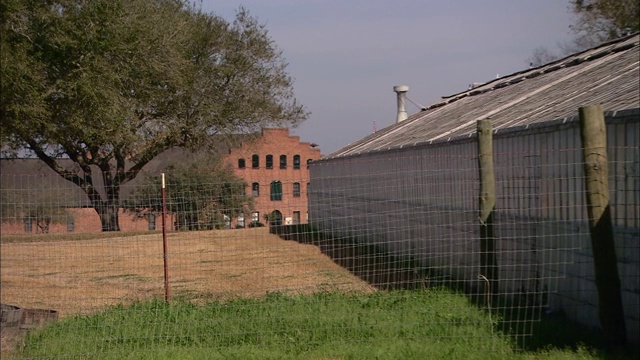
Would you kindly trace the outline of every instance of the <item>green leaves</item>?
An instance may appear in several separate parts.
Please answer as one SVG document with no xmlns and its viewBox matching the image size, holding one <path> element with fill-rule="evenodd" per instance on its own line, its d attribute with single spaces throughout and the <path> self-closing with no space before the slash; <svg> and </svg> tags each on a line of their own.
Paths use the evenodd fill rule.
<svg viewBox="0 0 640 360">
<path fill-rule="evenodd" d="M 220 160 L 201 154 L 187 158 L 182 162 L 169 165 L 165 173 L 167 211 L 176 215 L 176 224 L 180 230 L 207 230 L 225 227 L 225 222 L 243 213 L 247 218 L 253 206 L 252 199 L 245 195 L 246 183 L 241 179 L 235 176 L 230 168 L 224 166 Z M 148 213 L 160 213 L 162 209 L 161 184 L 159 176 L 149 176 L 145 177 L 141 185 L 137 187 L 130 199 L 124 202 L 124 207 L 140 218 Z"/>
<path fill-rule="evenodd" d="M 570 2 L 572 11 L 578 16 L 575 25 L 571 26 L 572 30 L 580 37 L 576 41 L 586 48 L 597 45 L 602 42 L 614 39 L 622 36 L 640 31 L 640 3 L 636 0 L 571 0 Z"/>
<path fill-rule="evenodd" d="M 29 150 L 62 176 L 84 188 L 96 208 L 102 200 L 99 193 L 78 172 L 72 174 L 58 165 L 58 158 L 67 157 L 78 163 L 86 175 L 96 170 L 89 165 L 97 165 L 105 178 L 114 180 L 103 185 L 116 191 L 107 201 L 117 203 L 119 186 L 135 178 L 146 164 L 165 150 L 176 146 L 194 149 L 213 149 L 221 142 L 231 144 L 237 138 L 234 134 L 255 132 L 266 126 L 294 126 L 307 118 L 307 111 L 294 99 L 291 79 L 287 74 L 284 59 L 264 27 L 243 8 L 232 23 L 216 15 L 204 13 L 186 0 L 12 0 L 2 4 L 1 52 L 3 90 L 1 94 L 0 116 L 2 121 L 1 145 L 3 154 L 13 149 Z"/>
</svg>

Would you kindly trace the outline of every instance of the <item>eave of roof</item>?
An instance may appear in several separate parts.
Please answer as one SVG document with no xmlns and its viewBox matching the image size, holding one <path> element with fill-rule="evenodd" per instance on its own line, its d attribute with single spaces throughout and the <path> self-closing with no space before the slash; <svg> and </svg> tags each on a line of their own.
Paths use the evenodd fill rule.
<svg viewBox="0 0 640 360">
<path fill-rule="evenodd" d="M 633 109 L 640 107 L 640 34 L 634 34 L 564 58 L 540 67 L 532 68 L 499 78 L 477 87 L 446 97 L 400 123 L 392 125 L 324 157 L 330 159 L 411 146 L 417 144 L 458 138 L 475 134 L 477 120 L 490 118 L 495 130 L 529 125 L 552 120 L 574 118 L 579 107 L 594 104 L 601 104 L 606 111 Z"/>
</svg>

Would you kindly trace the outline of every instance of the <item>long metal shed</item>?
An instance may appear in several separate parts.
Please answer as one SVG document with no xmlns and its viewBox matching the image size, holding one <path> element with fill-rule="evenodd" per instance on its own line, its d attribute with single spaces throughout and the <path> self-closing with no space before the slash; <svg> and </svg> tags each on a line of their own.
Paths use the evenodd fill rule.
<svg viewBox="0 0 640 360">
<path fill-rule="evenodd" d="M 584 175 L 577 113 L 580 107 L 597 104 L 604 106 L 607 129 L 610 197 L 627 332 L 632 343 L 640 342 L 640 34 L 635 34 L 539 67 L 524 70 L 447 97 L 406 119 L 368 136 L 312 163 L 309 202 L 310 222 L 321 231 L 336 236 L 348 236 L 365 243 L 379 246 L 399 258 L 411 258 L 434 275 L 464 283 L 470 287 L 477 286 L 480 262 L 478 214 L 479 179 L 477 161 L 476 120 L 490 119 L 494 130 L 494 148 L 497 194 L 495 222 L 501 294 L 520 301 L 545 307 L 547 311 L 563 311 L 570 319 L 598 328 L 597 298 L 584 192 Z"/>
</svg>

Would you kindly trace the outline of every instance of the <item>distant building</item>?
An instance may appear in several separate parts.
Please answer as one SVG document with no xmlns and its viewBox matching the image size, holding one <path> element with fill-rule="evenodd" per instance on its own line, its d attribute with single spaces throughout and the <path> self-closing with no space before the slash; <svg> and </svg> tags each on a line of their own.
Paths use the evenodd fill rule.
<svg viewBox="0 0 640 360">
<path fill-rule="evenodd" d="M 287 224 L 306 223 L 308 218 L 307 190 L 309 186 L 308 162 L 320 158 L 321 154 L 316 144 L 301 142 L 298 136 L 290 136 L 287 128 L 264 129 L 258 137 L 250 136 L 236 148 L 222 148 L 223 161 L 233 167 L 234 173 L 247 182 L 246 195 L 253 197 L 255 208 L 248 218 L 242 216 L 227 221 L 227 227 L 247 227 L 253 222 L 264 224 Z M 56 214 L 58 218 L 46 225 L 35 217 L 23 214 L 22 218 L 7 219 L 4 213 L 1 234 L 36 234 L 45 231 L 51 233 L 73 232 L 78 233 L 101 232 L 100 219 L 84 192 L 77 186 L 62 178 L 40 160 L 33 158 L 13 159 L 0 159 L 0 178 L 3 191 L 3 210 L 7 207 L 27 207 L 44 206 L 65 209 Z M 119 213 L 119 224 L 121 231 L 161 230 L 161 218 L 156 214 L 149 213 L 139 219 L 121 209 Z M 185 158 L 185 149 L 169 149 L 151 161 L 142 170 L 148 174 L 160 174 L 168 165 Z M 140 181 L 141 175 L 121 187 L 120 202 L 124 201 Z M 166 223 L 169 230 L 174 230 L 174 215 L 170 213 Z M 69 168 L 77 167 L 71 160 L 62 160 L 62 165 Z M 102 182 L 100 176 L 94 176 L 95 185 L 101 192 Z M 45 200 L 48 204 L 28 204 L 35 199 Z M 10 199 L 4 197 L 8 191 Z"/>
<path fill-rule="evenodd" d="M 254 141 L 245 143 L 238 147 L 230 149 L 225 159 L 234 169 L 235 174 L 245 180 L 247 184 L 247 194 L 253 197 L 255 202 L 255 209 L 250 219 L 237 218 L 237 226 L 247 226 L 252 222 L 256 222 L 276 224 L 293 224 L 306 223 L 308 218 L 308 200 L 307 193 L 309 186 L 309 162 L 320 158 L 320 151 L 315 144 L 300 141 L 299 136 L 290 136 L 288 128 L 263 129 L 261 136 Z"/>
</svg>

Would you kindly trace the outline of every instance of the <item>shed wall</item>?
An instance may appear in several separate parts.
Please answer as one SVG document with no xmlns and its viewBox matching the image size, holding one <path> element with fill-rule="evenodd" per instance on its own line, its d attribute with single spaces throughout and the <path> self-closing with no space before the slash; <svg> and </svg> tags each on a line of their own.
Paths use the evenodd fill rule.
<svg viewBox="0 0 640 360">
<path fill-rule="evenodd" d="M 347 236 L 382 247 L 396 256 L 412 258 L 438 276 L 463 282 L 468 288 L 478 287 L 480 270 L 479 228 L 477 215 L 479 186 L 476 142 L 472 139 L 449 142 L 319 161 L 311 166 L 310 221 L 322 231 L 337 236 Z M 577 121 L 494 135 L 494 150 L 497 193 L 495 225 L 501 293 L 518 301 L 546 306 L 588 326 L 598 327 L 597 300 L 584 196 L 584 178 L 579 130 Z M 640 274 L 640 150 L 640 115 L 634 111 L 623 116 L 610 116 L 607 120 L 610 198 L 615 230 L 615 238 L 629 338 L 639 344 Z"/>
</svg>

